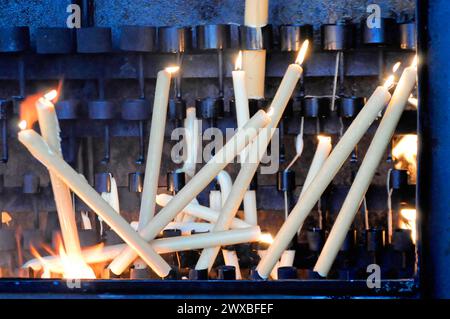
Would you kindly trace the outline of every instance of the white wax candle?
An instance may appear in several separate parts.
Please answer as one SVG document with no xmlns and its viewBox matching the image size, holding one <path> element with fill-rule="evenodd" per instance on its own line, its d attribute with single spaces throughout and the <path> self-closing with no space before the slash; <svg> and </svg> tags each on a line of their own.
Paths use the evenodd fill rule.
<svg viewBox="0 0 450 319">
<path fill-rule="evenodd" d="M 235 71 L 232 72 L 233 84 L 235 98 L 235 102 L 237 123 L 238 128 L 242 127 L 248 121 L 249 117 L 249 106 L 246 85 L 246 78 L 245 71 L 242 71 L 242 51 L 240 51 L 237 59 L 235 65 Z M 244 197 L 244 220 L 248 223 L 253 225 L 257 225 L 257 213 L 255 191 L 247 191 Z M 246 154 L 245 149 L 240 155 L 240 159 L 246 159 Z"/>
<path fill-rule="evenodd" d="M 305 219 L 329 184 L 342 166 L 356 145 L 376 118 L 379 113 L 388 102 L 391 96 L 386 87 L 378 86 L 363 108 L 359 113 L 331 153 L 314 179 L 306 192 L 298 201 L 279 231 L 266 256 L 260 262 L 257 267 L 257 271 L 262 278 L 266 278 L 298 230 L 303 223 Z"/>
<path fill-rule="evenodd" d="M 171 78 L 171 73 L 178 69 L 171 69 L 162 70 L 158 72 L 156 84 L 154 101 L 152 115 L 151 130 L 148 147 L 146 164 L 141 201 L 138 230 L 140 230 L 148 223 L 155 213 L 155 200 L 157 193 L 158 184 L 163 147 L 167 111 Z"/>
<path fill-rule="evenodd" d="M 267 128 L 260 133 L 254 143 L 250 144 L 247 160 L 243 163 L 226 202 L 222 209 L 220 216 L 213 230 L 218 231 L 228 229 L 231 221 L 235 215 L 256 171 L 279 122 L 290 98 L 303 72 L 301 65 L 309 42 L 305 41 L 296 63 L 289 65 L 285 74 L 275 95 L 268 112 L 271 117 L 271 121 Z M 215 247 L 203 251 L 196 265 L 195 269 L 200 269 L 211 268 L 221 247 Z"/>
<path fill-rule="evenodd" d="M 329 155 L 332 147 L 331 142 L 331 138 L 326 136 L 318 135 L 318 144 L 312 161 L 306 178 L 301 192 L 300 197 L 304 194 L 307 189 L 318 172 Z"/>
<path fill-rule="evenodd" d="M 262 27 L 268 24 L 268 18 L 269 0 L 245 0 L 245 14 L 244 23 L 246 26 L 257 27 Z"/>
<path fill-rule="evenodd" d="M 205 206 L 199 204 L 189 203 L 183 210 L 184 213 L 202 219 L 211 223 L 216 223 L 220 215 L 219 211 L 215 211 Z M 172 200 L 173 196 L 166 194 L 158 194 L 156 200 L 158 205 L 165 207 Z M 233 218 L 231 224 L 231 228 L 244 228 L 251 227 L 252 225 L 238 218 Z"/>
<path fill-rule="evenodd" d="M 249 112 L 249 107 L 247 91 L 246 82 L 246 73 L 242 69 L 242 51 L 240 51 L 235 65 L 235 69 L 236 70 L 232 71 L 233 87 L 235 99 L 235 103 L 237 123 L 238 128 L 243 127 L 250 117 Z"/>
<path fill-rule="evenodd" d="M 31 154 L 57 176 L 81 199 L 97 214 L 127 243 L 129 248 L 138 253 L 146 263 L 152 267 L 159 276 L 164 277 L 168 275 L 171 269 L 169 265 L 161 258 L 135 230 L 105 201 L 101 197 L 88 183 L 85 178 L 79 174 L 59 156 L 54 155 L 58 153 L 47 144 L 35 131 L 23 129 L 18 134 L 18 140 L 29 150 Z"/>
<path fill-rule="evenodd" d="M 257 225 L 257 217 L 256 196 L 256 192 L 253 190 L 249 190 L 245 192 L 245 193 L 243 201 L 244 211 L 244 220 L 247 224 L 252 225 Z"/>
<path fill-rule="evenodd" d="M 222 203 L 222 196 L 220 191 L 216 190 L 211 190 L 209 196 L 209 206 L 211 210 L 219 212 L 221 211 Z"/>
<path fill-rule="evenodd" d="M 174 219 L 176 215 L 184 209 L 191 201 L 195 197 L 204 189 L 219 172 L 239 154 L 245 146 L 255 138 L 259 131 L 258 129 L 265 127 L 269 124 L 270 118 L 264 111 L 260 110 L 248 121 L 246 125 L 233 136 L 216 154 L 181 190 L 149 223 L 139 234 L 146 240 L 152 240 L 168 223 Z M 110 266 L 111 271 L 116 274 L 121 274 L 132 261 L 136 258 L 136 254 L 132 249 L 126 248 L 119 256 L 114 259 Z"/>
<path fill-rule="evenodd" d="M 242 275 L 241 272 L 238 258 L 235 250 L 231 250 L 223 249 L 222 252 L 224 260 L 225 265 L 234 266 L 235 268 L 236 274 L 236 278 L 237 280 L 241 280 L 242 279 Z"/>
<path fill-rule="evenodd" d="M 220 208 L 224 204 L 231 190 L 232 186 L 233 183 L 230 175 L 225 171 L 220 171 L 218 175 L 217 176 L 217 181 L 220 187 L 221 200 Z"/>
<path fill-rule="evenodd" d="M 348 194 L 330 233 L 322 251 L 316 264 L 314 270 L 322 276 L 327 275 L 342 244 L 361 203 L 387 147 L 391 140 L 411 92 L 414 88 L 416 81 L 417 73 L 417 69 L 414 65 L 404 69 L 403 73 L 400 79 L 390 102 L 375 134 Z"/>
<path fill-rule="evenodd" d="M 306 178 L 300 194 L 300 197 L 306 192 L 312 181 L 315 177 L 323 165 L 323 164 L 329 155 L 331 151 L 332 147 L 331 142 L 331 138 L 326 136 L 319 135 L 318 140 L 319 142 L 311 164 Z M 299 234 L 303 225 L 300 225 L 298 232 Z"/>
<path fill-rule="evenodd" d="M 187 155 L 182 170 L 190 177 L 194 176 L 196 168 L 198 151 L 199 147 L 199 138 L 200 134 L 199 129 L 199 122 L 196 117 L 196 111 L 195 107 L 189 107 L 186 111 L 186 118 L 184 122 L 185 129 L 186 145 L 186 149 Z"/>
<path fill-rule="evenodd" d="M 72 256 L 79 256 L 81 252 L 80 244 L 72 201 L 72 196 L 69 188 L 64 183 L 64 182 L 53 173 L 49 172 L 57 212 L 63 241 L 67 255 Z M 54 106 L 51 101 L 44 97 L 39 99 L 36 104 L 39 124 L 43 138 L 55 151 L 57 156 L 62 158 L 60 133 L 60 129 Z"/>
<path fill-rule="evenodd" d="M 232 245 L 250 242 L 254 242 L 259 240 L 261 235 L 259 227 L 248 227 L 250 228 L 225 231 L 212 233 L 198 234 L 187 236 L 165 238 L 154 240 L 149 244 L 154 250 L 160 254 L 211 247 L 223 243 L 226 245 Z M 82 251 L 83 258 L 87 263 L 92 264 L 106 262 L 113 259 L 120 254 L 127 245 L 125 244 L 120 244 L 111 246 L 88 248 Z M 39 259 L 33 259 L 24 264 L 21 268 L 31 268 L 39 271 L 42 267 L 42 259 L 47 267 L 56 269 L 61 268 L 61 260 L 59 256 L 46 256 Z"/>
<path fill-rule="evenodd" d="M 243 68 L 245 72 L 247 94 L 248 98 L 255 99 L 263 99 L 265 95 L 265 78 L 266 56 L 266 50 L 244 50 L 243 53 Z"/>
<path fill-rule="evenodd" d="M 212 230 L 213 224 L 204 222 L 171 222 L 163 229 L 177 229 L 181 231 L 183 236 L 192 235 L 190 234 L 194 231 L 196 233 L 201 233 L 208 232 Z"/>
</svg>

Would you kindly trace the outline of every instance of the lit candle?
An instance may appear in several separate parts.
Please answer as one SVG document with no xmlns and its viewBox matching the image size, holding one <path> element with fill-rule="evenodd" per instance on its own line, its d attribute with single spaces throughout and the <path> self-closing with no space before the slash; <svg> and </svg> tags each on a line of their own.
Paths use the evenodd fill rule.
<svg viewBox="0 0 450 319">
<path fill-rule="evenodd" d="M 217 222 L 219 215 L 219 211 L 216 211 L 209 208 L 200 204 L 190 203 L 183 210 L 184 213 L 204 220 L 213 223 Z M 157 204 L 163 207 L 167 206 L 167 204 L 172 200 L 173 196 L 166 194 L 158 194 L 156 200 Z M 231 224 L 231 228 L 245 228 L 250 227 L 252 225 L 238 218 L 233 218 Z"/>
<path fill-rule="evenodd" d="M 267 278 L 270 272 L 300 227 L 321 196 L 351 153 L 355 146 L 363 136 L 383 108 L 389 101 L 391 97 L 389 93 L 389 83 L 394 79 L 390 76 L 390 81 L 383 86 L 377 87 L 372 95 L 347 130 L 333 150 L 314 179 L 306 192 L 298 201 L 279 231 L 273 243 L 270 247 L 268 253 L 260 262 L 257 267 L 258 274 L 263 278 Z"/>
<path fill-rule="evenodd" d="M 70 256 L 79 256 L 81 252 L 80 244 L 72 201 L 72 196 L 70 190 L 54 173 L 50 172 L 50 178 L 62 236 L 66 253 Z M 57 97 L 57 91 L 53 90 L 37 101 L 36 106 L 39 124 L 43 138 L 47 144 L 51 146 L 55 151 L 57 156 L 62 158 L 60 133 L 60 129 L 54 106 L 51 100 Z"/>
<path fill-rule="evenodd" d="M 147 154 L 147 158 L 141 200 L 138 229 L 141 230 L 150 220 L 154 214 L 156 205 L 155 200 L 157 192 L 163 146 L 167 111 L 171 78 L 171 74 L 178 71 L 179 67 L 171 67 L 158 72 L 155 91 L 150 134 Z"/>
<path fill-rule="evenodd" d="M 132 227 L 105 201 L 101 197 L 89 184 L 84 177 L 78 173 L 60 157 L 54 155 L 58 152 L 48 145 L 34 130 L 26 129 L 26 124 L 22 121 L 20 125 L 22 130 L 18 134 L 19 141 L 29 150 L 32 155 L 44 165 L 64 183 L 98 215 L 129 245 L 130 249 L 137 252 L 147 264 L 151 266 L 159 276 L 164 277 L 168 275 L 171 269 L 169 265 L 164 261 Z"/>
<path fill-rule="evenodd" d="M 375 134 L 348 194 L 343 204 L 327 240 L 316 264 L 313 270 L 326 277 L 349 229 L 362 200 L 372 180 L 378 166 L 393 135 L 411 93 L 416 83 L 417 72 L 416 61 L 410 66 L 405 68 L 395 90 L 383 117 Z"/>
<path fill-rule="evenodd" d="M 211 247 L 223 243 L 226 245 L 234 245 L 244 243 L 259 241 L 261 236 L 260 228 L 255 226 L 250 228 L 211 233 L 199 234 L 177 237 L 165 238 L 153 240 L 150 245 L 156 252 L 160 254 L 197 249 L 201 249 L 207 247 Z M 126 244 L 118 244 L 109 246 L 88 248 L 82 251 L 83 259 L 90 264 L 102 263 L 113 259 L 119 255 L 127 246 Z M 61 268 L 61 260 L 59 256 L 49 256 L 31 260 L 24 264 L 21 268 L 30 268 L 36 270 L 41 270 L 43 262 L 52 269 L 56 269 Z"/>
<path fill-rule="evenodd" d="M 245 76 L 245 71 L 242 70 L 242 51 L 240 51 L 236 60 L 235 65 L 235 69 L 232 73 L 233 85 L 235 100 L 236 113 L 237 123 L 238 128 L 243 127 L 250 117 L 249 114 L 249 108 Z"/>
<path fill-rule="evenodd" d="M 143 238 L 149 241 L 156 237 L 160 231 L 182 211 L 211 181 L 221 170 L 237 156 L 242 149 L 258 135 L 259 129 L 268 125 L 270 121 L 270 117 L 261 109 L 247 122 L 245 126 L 234 135 L 216 154 L 173 198 L 166 207 L 163 208 L 145 227 L 140 233 Z M 126 268 L 136 257 L 135 251 L 127 247 L 120 255 L 113 260 L 109 267 L 114 274 L 121 274 Z"/>
<path fill-rule="evenodd" d="M 247 92 L 245 71 L 242 70 L 242 52 L 240 51 L 236 60 L 235 69 L 232 73 L 236 112 L 237 122 L 238 129 L 240 128 L 249 120 L 249 108 Z M 248 224 L 257 225 L 257 220 L 256 197 L 254 190 L 248 190 L 244 197 L 244 219 Z M 245 150 L 240 155 L 240 159 L 245 159 L 246 155 Z"/>
<path fill-rule="evenodd" d="M 214 231 L 219 231 L 228 229 L 232 219 L 235 215 L 240 205 L 263 156 L 279 122 L 290 98 L 303 72 L 301 65 L 305 57 L 309 42 L 306 40 L 303 44 L 295 63 L 290 65 L 285 74 L 270 106 L 268 113 L 271 117 L 271 121 L 267 128 L 260 133 L 255 141 L 251 144 L 247 153 L 247 159 L 242 163 L 241 168 L 225 204 L 218 220 L 214 227 Z M 203 251 L 196 265 L 195 269 L 211 269 L 221 247 L 215 247 Z"/>
</svg>

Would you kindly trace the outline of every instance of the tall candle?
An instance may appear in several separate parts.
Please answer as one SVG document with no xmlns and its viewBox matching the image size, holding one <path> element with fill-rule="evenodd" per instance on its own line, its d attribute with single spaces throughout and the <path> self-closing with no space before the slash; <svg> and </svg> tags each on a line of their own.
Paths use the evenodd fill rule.
<svg viewBox="0 0 450 319">
<path fill-rule="evenodd" d="M 235 69 L 232 73 L 236 112 L 237 122 L 238 128 L 242 127 L 249 120 L 249 106 L 246 85 L 246 78 L 245 71 L 242 70 L 242 51 L 240 51 L 236 60 Z M 256 197 L 254 191 L 247 191 L 244 197 L 244 221 L 253 225 L 257 225 L 257 220 Z M 240 155 L 241 160 L 246 158 L 246 154 L 245 149 Z"/>
<path fill-rule="evenodd" d="M 268 24 L 268 10 L 269 0 L 245 0 L 245 14 L 244 23 L 246 26 L 257 27 L 262 27 Z"/>
<path fill-rule="evenodd" d="M 250 144 L 248 152 L 247 160 L 242 163 L 239 173 L 235 180 L 233 186 L 213 231 L 218 231 L 228 229 L 231 221 L 235 215 L 257 169 L 278 124 L 289 100 L 303 72 L 301 65 L 306 54 L 308 46 L 308 41 L 305 41 L 294 64 L 289 65 L 271 104 L 268 112 L 271 118 L 271 121 L 267 128 L 260 133 L 254 143 Z M 211 268 L 221 247 L 215 247 L 203 251 L 196 265 L 195 269 L 200 269 Z"/>
<path fill-rule="evenodd" d="M 379 126 L 367 151 L 363 161 L 331 231 L 317 262 L 314 268 L 322 277 L 327 275 L 350 227 L 356 213 L 372 180 L 376 170 L 394 133 L 412 90 L 413 90 L 416 82 L 417 72 L 416 64 L 405 68 Z"/>
<path fill-rule="evenodd" d="M 306 178 L 300 194 L 300 198 L 304 194 L 307 189 L 329 155 L 332 147 L 331 142 L 331 138 L 327 136 L 319 135 L 318 138 L 318 144 L 312 161 Z"/>
<path fill-rule="evenodd" d="M 306 178 L 300 194 L 300 197 L 305 193 L 314 178 L 331 152 L 332 145 L 331 144 L 331 138 L 323 135 L 319 135 L 318 138 L 319 143 L 317 147 Z M 299 234 L 302 227 L 301 224 L 298 232 Z"/>
<path fill-rule="evenodd" d="M 237 280 L 241 280 L 242 278 L 239 262 L 237 255 L 236 250 L 232 249 L 233 250 L 223 249 L 222 252 L 223 257 L 225 265 L 233 266 L 235 267 L 236 277 Z"/>
<path fill-rule="evenodd" d="M 54 173 L 50 172 L 50 178 L 62 236 L 66 253 L 70 256 L 79 256 L 81 252 L 80 244 L 72 201 L 72 196 L 70 190 L 61 179 L 57 177 Z M 44 97 L 39 99 L 36 104 L 38 119 L 43 138 L 47 144 L 51 146 L 56 151 L 55 156 L 62 157 L 60 133 L 60 128 L 53 103 L 50 101 L 53 97 L 48 94 L 56 94 L 56 91 L 51 91 Z"/>
<path fill-rule="evenodd" d="M 242 69 L 242 51 L 240 51 L 236 60 L 235 65 L 235 69 L 236 70 L 232 71 L 233 87 L 235 99 L 235 103 L 237 123 L 238 128 L 243 127 L 250 117 L 249 114 L 249 107 L 247 91 L 246 78 L 246 73 Z"/>
<path fill-rule="evenodd" d="M 173 198 L 166 207 L 161 210 L 140 233 L 143 238 L 149 241 L 156 237 L 161 230 L 180 212 L 189 204 L 194 197 L 198 195 L 225 166 L 232 161 L 237 154 L 250 142 L 256 137 L 259 129 L 268 125 L 270 121 L 270 117 L 264 111 L 260 110 L 247 122 L 245 126 L 234 135 L 216 154 Z M 136 257 L 135 251 L 127 247 L 109 266 L 112 272 L 116 274 L 121 274 L 126 268 Z"/>
<path fill-rule="evenodd" d="M 344 163 L 354 148 L 383 108 L 387 104 L 391 97 L 387 87 L 379 86 L 374 92 L 347 130 L 312 181 L 310 186 L 297 203 L 282 226 L 272 244 L 269 248 L 267 255 L 261 260 L 257 267 L 257 271 L 262 278 L 267 278 L 269 273 L 276 263 L 297 232 L 312 209 Z"/>
<path fill-rule="evenodd" d="M 213 223 L 217 222 L 219 215 L 219 211 L 216 211 L 209 208 L 200 204 L 190 203 L 183 210 L 184 213 L 204 220 Z M 163 207 L 167 206 L 167 204 L 172 200 L 173 196 L 166 194 L 158 194 L 156 200 L 157 204 Z M 238 218 L 233 218 L 231 224 L 231 228 L 245 228 L 250 227 L 252 225 Z"/>
<path fill-rule="evenodd" d="M 155 200 L 157 193 L 158 184 L 163 147 L 167 111 L 170 87 L 171 77 L 171 73 L 178 71 L 177 67 L 167 68 L 158 72 L 155 91 L 155 95 L 153 107 L 151 126 L 151 130 L 148 147 L 143 188 L 141 196 L 141 202 L 139 218 L 138 230 L 141 230 L 150 220 L 154 214 L 156 205 Z"/>
<path fill-rule="evenodd" d="M 153 240 L 150 245 L 157 253 L 161 254 L 188 250 L 201 249 L 207 247 L 211 247 L 219 244 L 232 245 L 258 241 L 261 235 L 260 228 L 255 226 L 244 229 L 231 230 L 212 233 L 198 234 L 187 236 L 165 238 Z M 105 262 L 114 259 L 128 245 L 124 244 L 118 244 L 109 246 L 89 248 L 82 250 L 82 254 L 83 258 L 87 263 L 92 264 Z M 60 256 L 48 256 L 37 259 L 33 259 L 24 264 L 21 268 L 31 268 L 39 271 L 42 267 L 42 259 L 47 267 L 59 269 L 61 262 Z"/>
<path fill-rule="evenodd" d="M 44 165 L 64 183 L 98 215 L 127 243 L 129 248 L 136 252 L 148 265 L 152 267 L 159 276 L 164 277 L 168 275 L 171 269 L 161 256 L 159 256 L 139 234 L 104 200 L 101 197 L 89 184 L 84 177 L 79 174 L 59 156 L 54 156 L 58 152 L 48 145 L 34 130 L 26 129 L 23 128 L 18 134 L 19 141 L 29 150 L 32 155 Z"/>
</svg>

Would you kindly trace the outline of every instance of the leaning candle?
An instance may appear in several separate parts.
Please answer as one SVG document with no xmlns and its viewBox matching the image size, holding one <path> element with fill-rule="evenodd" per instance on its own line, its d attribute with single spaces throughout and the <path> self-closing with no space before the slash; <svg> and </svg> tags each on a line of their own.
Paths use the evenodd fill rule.
<svg viewBox="0 0 450 319">
<path fill-rule="evenodd" d="M 256 226 L 244 229 L 232 230 L 212 233 L 198 234 L 187 236 L 175 237 L 158 239 L 150 242 L 150 246 L 157 252 L 161 254 L 187 250 L 200 249 L 222 244 L 227 245 L 234 245 L 244 243 L 259 241 L 261 236 L 260 228 Z M 120 254 L 123 249 L 127 247 L 126 244 L 118 244 L 109 246 L 89 248 L 81 251 L 83 258 L 87 263 L 92 264 L 105 262 L 113 259 Z M 39 271 L 42 267 L 42 261 L 44 261 L 45 265 L 53 269 L 61 268 L 61 260 L 59 256 L 49 256 L 38 259 L 33 259 L 24 264 L 21 268 L 31 268 Z"/>
<path fill-rule="evenodd" d="M 178 71 L 178 67 L 171 67 L 158 72 L 155 91 L 155 95 L 153 107 L 151 126 L 151 130 L 148 147 L 144 181 L 141 197 L 141 202 L 139 218 L 138 230 L 140 230 L 147 224 L 154 214 L 156 205 L 155 200 L 157 192 L 160 169 L 161 160 L 163 148 L 165 127 L 168 103 L 171 78 L 171 74 Z"/>
<path fill-rule="evenodd" d="M 54 155 L 58 153 L 44 141 L 34 130 L 26 129 L 26 123 L 21 122 L 21 130 L 18 134 L 19 141 L 29 150 L 31 154 L 57 176 L 81 199 L 112 228 L 129 246 L 132 250 L 137 252 L 148 265 L 152 267 L 159 276 L 164 277 L 168 275 L 171 269 L 169 265 L 159 256 L 119 214 L 91 187 L 84 177 L 79 174 L 59 156 Z"/>
<path fill-rule="evenodd" d="M 331 142 L 331 138 L 323 135 L 319 135 L 318 140 L 319 142 L 317 147 L 306 178 L 299 197 L 301 197 L 305 192 L 318 172 L 329 155 L 332 147 Z M 298 232 L 299 234 L 302 226 L 300 225 Z"/>
<path fill-rule="evenodd" d="M 219 215 L 219 211 L 212 210 L 208 207 L 199 204 L 189 203 L 183 210 L 184 213 L 204 220 L 213 223 L 217 222 Z M 158 194 L 156 200 L 157 204 L 163 207 L 167 206 L 170 201 L 172 200 L 173 196 L 166 194 Z M 231 224 L 231 228 L 245 228 L 250 227 L 252 225 L 238 218 L 233 218 Z"/>
<path fill-rule="evenodd" d="M 264 111 L 260 110 L 247 122 L 245 126 L 234 135 L 216 154 L 173 198 L 166 207 L 159 212 L 140 233 L 143 238 L 149 241 L 156 237 L 160 231 L 182 211 L 211 181 L 225 166 L 233 160 L 245 146 L 255 138 L 260 129 L 268 125 L 270 121 L 270 117 Z M 127 247 L 120 255 L 113 260 L 109 267 L 114 274 L 121 274 L 126 268 L 136 257 L 135 251 Z"/>
<path fill-rule="evenodd" d="M 258 138 L 251 144 L 247 153 L 247 160 L 243 162 L 226 202 L 222 208 L 221 214 L 214 228 L 214 231 L 220 231 L 228 228 L 239 207 L 263 156 L 279 122 L 290 98 L 303 72 L 301 65 L 305 57 L 309 43 L 307 39 L 303 44 L 295 63 L 290 65 L 287 70 L 275 95 L 268 112 L 271 117 L 270 125 L 258 135 Z M 216 247 L 209 249 L 205 249 L 202 253 L 196 265 L 195 269 L 211 269 L 221 247 Z"/>
<path fill-rule="evenodd" d="M 262 278 L 266 278 L 300 227 L 312 209 L 344 163 L 356 145 L 363 136 L 383 108 L 389 101 L 391 97 L 389 93 L 389 85 L 377 87 L 372 95 L 354 120 L 329 156 L 304 195 L 298 201 L 279 231 L 273 243 L 269 248 L 267 255 L 261 260 L 257 267 L 257 272 Z"/>
<path fill-rule="evenodd" d="M 332 147 L 331 142 L 331 138 L 327 136 L 319 135 L 318 138 L 319 143 L 317 147 L 306 178 L 301 192 L 300 197 L 304 194 L 307 189 L 329 155 Z"/>
<path fill-rule="evenodd" d="M 79 256 L 81 251 L 74 210 L 72 203 L 72 196 L 69 188 L 54 173 L 50 172 L 50 178 L 57 212 L 63 241 L 66 252 L 69 256 Z M 60 129 L 54 106 L 51 100 L 56 97 L 57 91 L 53 90 L 37 101 L 36 106 L 40 129 L 44 140 L 49 145 L 54 149 L 57 157 L 62 157 L 60 134 Z"/>
<path fill-rule="evenodd" d="M 327 275 L 332 265 L 350 227 L 355 215 L 372 180 L 376 170 L 394 133 L 412 90 L 413 90 L 416 82 L 417 70 L 415 63 L 410 66 L 405 68 L 379 126 L 367 151 L 363 161 L 331 231 L 317 262 L 314 268 L 322 277 Z"/>
</svg>

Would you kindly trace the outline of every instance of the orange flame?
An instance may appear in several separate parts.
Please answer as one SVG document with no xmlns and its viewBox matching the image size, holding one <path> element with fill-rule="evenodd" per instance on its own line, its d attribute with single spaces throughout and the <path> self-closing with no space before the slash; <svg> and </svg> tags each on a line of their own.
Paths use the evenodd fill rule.
<svg viewBox="0 0 450 319">
<path fill-rule="evenodd" d="M 56 273 L 62 274 L 62 277 L 68 279 L 95 279 L 96 277 L 94 272 L 92 268 L 88 266 L 81 255 L 68 255 L 65 251 L 61 236 L 58 234 L 56 238 L 56 243 L 57 251 L 59 256 L 60 264 L 53 264 L 49 262 L 39 254 L 39 253 L 34 247 L 30 247 L 30 251 L 34 257 L 39 260 L 40 264 L 42 265 L 43 273 L 42 278 L 48 278 L 51 272 Z M 50 255 L 57 255 L 49 247 L 43 246 L 44 249 L 48 251 Z"/>
<path fill-rule="evenodd" d="M 417 238 L 416 229 L 416 209 L 413 209 L 405 208 L 400 210 L 400 219 L 399 228 L 403 229 L 407 229 L 411 230 L 411 238 L 414 244 L 416 241 L 416 236 Z"/>
<path fill-rule="evenodd" d="M 295 63 L 299 65 L 302 65 L 306 56 L 306 54 L 308 50 L 309 44 L 309 40 L 305 40 L 302 45 L 297 56 Z"/>
<path fill-rule="evenodd" d="M 409 173 L 411 181 L 412 182 L 416 181 L 417 167 L 417 134 L 407 134 L 402 137 L 395 144 L 392 150 L 392 155 L 396 161 L 395 168 L 398 169 L 407 169 Z"/>
<path fill-rule="evenodd" d="M 260 238 L 260 240 L 259 241 L 264 243 L 271 244 L 272 244 L 274 240 L 272 235 L 269 233 L 261 233 Z"/>
<path fill-rule="evenodd" d="M 235 70 L 240 71 L 238 70 L 242 70 L 242 51 L 239 51 L 239 53 L 236 59 L 235 66 Z"/>
<path fill-rule="evenodd" d="M 20 119 L 25 121 L 26 125 L 25 128 L 20 127 L 21 129 L 32 128 L 34 124 L 38 119 L 36 107 L 36 102 L 42 97 L 53 103 L 56 103 L 62 89 L 62 85 L 63 81 L 60 79 L 57 89 L 51 90 L 45 94 L 39 93 L 27 96 L 24 101 L 22 101 L 20 105 L 19 112 Z"/>
</svg>

